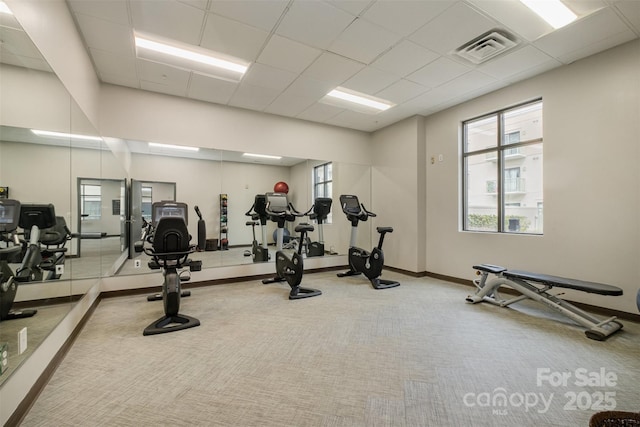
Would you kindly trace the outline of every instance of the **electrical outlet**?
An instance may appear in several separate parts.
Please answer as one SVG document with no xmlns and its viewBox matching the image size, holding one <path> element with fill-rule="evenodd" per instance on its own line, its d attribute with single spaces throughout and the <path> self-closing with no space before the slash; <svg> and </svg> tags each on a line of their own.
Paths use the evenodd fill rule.
<svg viewBox="0 0 640 427">
<path fill-rule="evenodd" d="M 56 275 L 62 275 L 64 272 L 64 265 L 63 265 L 60 264 L 55 266 Z"/>
<path fill-rule="evenodd" d="M 134 267 L 136 268 L 140 268 L 141 266 L 141 261 L 138 259 L 137 258 L 134 262 Z"/>
<path fill-rule="evenodd" d="M 22 354 L 27 348 L 27 327 L 22 328 L 18 333 L 18 346 L 19 354 Z"/>
</svg>

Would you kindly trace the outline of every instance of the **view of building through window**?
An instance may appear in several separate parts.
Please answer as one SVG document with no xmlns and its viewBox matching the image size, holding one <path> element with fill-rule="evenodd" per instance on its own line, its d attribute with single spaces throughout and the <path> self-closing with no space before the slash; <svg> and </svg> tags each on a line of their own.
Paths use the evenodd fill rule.
<svg viewBox="0 0 640 427">
<path fill-rule="evenodd" d="M 463 186 L 464 190 L 463 209 L 463 229 L 467 231 L 481 231 L 543 234 L 543 163 L 542 100 L 533 102 L 463 122 Z"/>
<path fill-rule="evenodd" d="M 101 219 L 101 185 L 82 184 L 80 185 L 81 209 L 81 214 L 83 219 Z"/>
</svg>

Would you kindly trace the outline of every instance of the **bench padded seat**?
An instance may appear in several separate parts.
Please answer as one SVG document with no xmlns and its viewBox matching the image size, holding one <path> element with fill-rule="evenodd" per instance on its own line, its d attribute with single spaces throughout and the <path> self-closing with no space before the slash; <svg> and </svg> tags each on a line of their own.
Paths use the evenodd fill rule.
<svg viewBox="0 0 640 427">
<path fill-rule="evenodd" d="M 514 278 L 531 281 L 544 284 L 549 286 L 553 286 L 577 290 L 589 293 L 604 295 L 618 296 L 623 294 L 623 290 L 617 287 L 610 285 L 573 279 L 566 278 L 544 274 L 532 273 L 524 271 L 512 270 L 502 271 L 503 276 L 509 278 Z"/>
</svg>

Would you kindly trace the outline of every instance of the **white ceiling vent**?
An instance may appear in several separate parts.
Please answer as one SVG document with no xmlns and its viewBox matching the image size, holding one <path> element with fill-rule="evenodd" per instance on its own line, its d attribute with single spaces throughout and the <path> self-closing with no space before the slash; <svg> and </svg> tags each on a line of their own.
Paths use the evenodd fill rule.
<svg viewBox="0 0 640 427">
<path fill-rule="evenodd" d="M 503 30 L 494 29 L 486 33 L 458 48 L 452 53 L 461 57 L 475 64 L 479 64 L 497 56 L 517 45 L 517 39 L 512 35 Z"/>
</svg>

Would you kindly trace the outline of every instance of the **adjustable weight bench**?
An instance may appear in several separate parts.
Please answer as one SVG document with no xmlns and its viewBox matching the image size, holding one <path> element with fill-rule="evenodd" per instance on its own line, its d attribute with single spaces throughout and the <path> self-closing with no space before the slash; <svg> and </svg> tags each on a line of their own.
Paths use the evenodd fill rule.
<svg viewBox="0 0 640 427">
<path fill-rule="evenodd" d="M 478 289 L 474 295 L 470 295 L 466 298 L 466 302 L 475 303 L 486 301 L 502 307 L 506 307 L 514 303 L 527 299 L 532 299 L 564 315 L 587 329 L 585 333 L 587 337 L 596 340 L 603 341 L 624 326 L 617 321 L 615 316 L 602 320 L 582 310 L 570 303 L 548 292 L 554 287 L 572 289 L 601 295 L 618 296 L 623 294 L 622 289 L 609 285 L 548 275 L 507 269 L 499 266 L 487 264 L 473 265 L 473 267 L 481 277 L 473 281 Z M 522 294 L 506 300 L 499 293 L 500 286 L 506 286 Z M 489 280 L 489 274 L 496 276 Z"/>
</svg>

